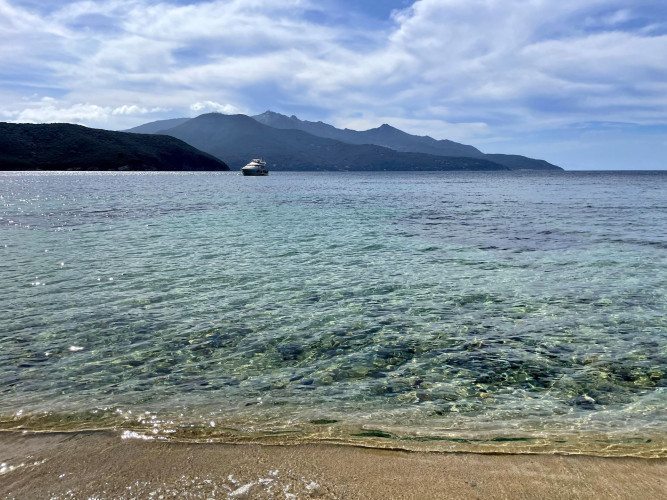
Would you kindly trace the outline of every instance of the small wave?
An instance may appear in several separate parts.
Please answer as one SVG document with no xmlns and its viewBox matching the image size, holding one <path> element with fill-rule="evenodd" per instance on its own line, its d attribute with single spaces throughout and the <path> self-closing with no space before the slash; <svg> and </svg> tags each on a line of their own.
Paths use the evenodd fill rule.
<svg viewBox="0 0 667 500">
<path fill-rule="evenodd" d="M 633 457 L 657 459 L 667 458 L 667 433 L 649 433 L 640 436 L 637 431 L 618 433 L 552 431 L 535 432 L 475 429 L 448 431 L 421 429 L 410 431 L 400 427 L 359 425 L 334 419 L 320 419 L 301 424 L 272 425 L 244 424 L 237 421 L 179 425 L 147 417 L 144 422 L 106 419 L 90 422 L 81 421 L 71 415 L 50 415 L 44 417 L 28 417 L 21 419 L 0 419 L 0 431 L 19 431 L 23 433 L 52 433 L 115 432 L 123 439 L 137 439 L 147 441 L 160 441 L 235 444 L 290 445 L 303 444 L 334 444 L 360 447 L 411 451 L 522 454 L 558 454 L 609 457 Z"/>
</svg>

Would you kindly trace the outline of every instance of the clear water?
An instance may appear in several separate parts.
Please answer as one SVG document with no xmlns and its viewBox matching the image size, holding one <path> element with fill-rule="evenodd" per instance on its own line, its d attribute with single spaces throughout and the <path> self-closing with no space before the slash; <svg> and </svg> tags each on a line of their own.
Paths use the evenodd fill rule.
<svg viewBox="0 0 667 500">
<path fill-rule="evenodd" d="M 606 455 L 666 456 L 667 444 L 667 173 L 275 173 L 265 178 L 246 178 L 234 173 L 4 173 L 0 182 L 0 429 L 55 430 L 117 428 L 130 435 L 166 439 L 278 442 L 320 441 L 414 449 L 588 453 Z"/>
</svg>

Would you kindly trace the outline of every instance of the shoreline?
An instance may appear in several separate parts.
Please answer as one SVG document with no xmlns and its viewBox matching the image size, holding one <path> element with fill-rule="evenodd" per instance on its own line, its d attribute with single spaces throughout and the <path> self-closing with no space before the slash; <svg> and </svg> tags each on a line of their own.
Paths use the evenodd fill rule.
<svg viewBox="0 0 667 500">
<path fill-rule="evenodd" d="M 312 421 L 293 428 L 267 427 L 244 428 L 240 422 L 216 422 L 216 425 L 173 425 L 161 426 L 165 421 L 151 419 L 136 425 L 92 425 L 78 425 L 70 420 L 67 425 L 39 426 L 33 427 L 25 424 L 34 424 L 35 420 L 28 416 L 26 422 L 20 422 L 0 419 L 0 434 L 11 433 L 32 435 L 55 434 L 73 435 L 84 433 L 116 433 L 124 439 L 139 439 L 148 441 L 190 444 L 253 445 L 280 446 L 315 445 L 345 446 L 393 451 L 443 453 L 586 456 L 604 458 L 624 458 L 667 459 L 667 436 L 663 433 L 613 433 L 533 432 L 525 431 L 503 432 L 486 429 L 448 431 L 436 433 L 417 432 L 409 433 L 405 429 L 382 425 L 358 425 L 346 424 L 339 421 Z"/>
<path fill-rule="evenodd" d="M 121 432 L 95 431 L 71 433 L 32 433 L 0 432 L 0 495 L 4 498 L 157 498 L 185 497 L 192 498 L 564 498 L 572 499 L 615 498 L 659 498 L 667 496 L 667 459 L 605 458 L 580 455 L 450 453 L 394 450 L 327 444 L 266 445 L 248 444 L 191 443 L 121 438 Z"/>
</svg>

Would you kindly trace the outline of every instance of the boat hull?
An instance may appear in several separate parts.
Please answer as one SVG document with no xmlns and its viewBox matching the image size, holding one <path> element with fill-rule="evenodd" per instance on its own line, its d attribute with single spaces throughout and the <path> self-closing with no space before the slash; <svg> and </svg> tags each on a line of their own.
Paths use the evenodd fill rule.
<svg viewBox="0 0 667 500">
<path fill-rule="evenodd" d="M 242 169 L 241 171 L 244 177 L 245 176 L 267 176 L 269 172 L 265 170 L 263 171 L 257 170 L 253 170 L 247 169 L 249 170 L 244 170 Z"/>
</svg>

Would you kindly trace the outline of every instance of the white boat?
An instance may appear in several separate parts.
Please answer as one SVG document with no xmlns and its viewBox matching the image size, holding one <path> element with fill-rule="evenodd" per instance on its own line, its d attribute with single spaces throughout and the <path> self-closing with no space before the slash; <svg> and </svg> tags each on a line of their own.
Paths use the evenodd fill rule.
<svg viewBox="0 0 667 500">
<path fill-rule="evenodd" d="M 266 162 L 261 159 L 254 159 L 240 170 L 244 176 L 265 176 L 269 174 L 269 172 L 266 167 Z"/>
</svg>

